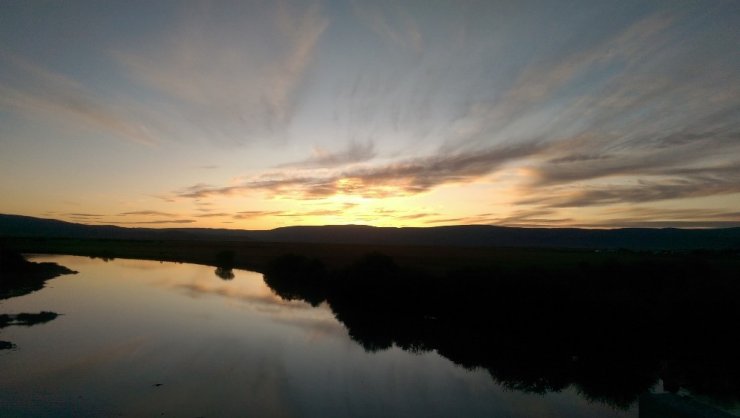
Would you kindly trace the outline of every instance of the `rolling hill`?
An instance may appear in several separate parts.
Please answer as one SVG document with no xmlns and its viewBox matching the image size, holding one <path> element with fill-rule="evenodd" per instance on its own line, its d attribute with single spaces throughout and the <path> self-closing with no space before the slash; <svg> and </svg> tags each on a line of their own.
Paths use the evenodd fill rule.
<svg viewBox="0 0 740 418">
<path fill-rule="evenodd" d="M 16 215 L 0 214 L 0 237 L 30 237 L 133 240 L 212 240 L 268 242 L 372 244 L 395 245 L 519 247 L 595 249 L 613 249 L 622 248 L 640 250 L 740 249 L 740 228 L 705 229 L 647 228 L 598 229 L 560 228 L 527 228 L 477 225 L 446 226 L 422 228 L 407 227 L 401 228 L 351 225 L 309 226 L 282 227 L 270 230 L 250 230 L 191 228 L 132 228 L 108 225 L 86 225 L 55 220 Z"/>
</svg>

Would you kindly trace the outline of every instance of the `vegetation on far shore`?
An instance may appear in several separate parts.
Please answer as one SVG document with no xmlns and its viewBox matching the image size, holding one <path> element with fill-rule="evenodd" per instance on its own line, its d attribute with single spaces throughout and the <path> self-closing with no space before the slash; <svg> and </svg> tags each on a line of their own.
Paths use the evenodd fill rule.
<svg viewBox="0 0 740 418">
<path fill-rule="evenodd" d="M 533 248 L 519 248 L 398 245 L 281 243 L 232 241 L 176 240 L 139 240 L 0 237 L 0 246 L 23 253 L 60 254 L 90 256 L 105 259 L 122 258 L 180 262 L 219 266 L 218 253 L 229 252 L 233 255 L 230 263 L 232 267 L 264 272 L 270 263 L 278 257 L 288 254 L 296 254 L 320 261 L 329 270 L 340 270 L 349 266 L 364 255 L 376 252 L 390 256 L 402 268 L 418 271 L 437 277 L 442 277 L 453 271 L 468 270 L 496 272 L 517 270 L 536 266 L 549 270 L 571 269 L 585 263 L 595 265 L 606 263 L 616 259 L 624 263 L 639 262 L 648 259 L 670 263 L 681 260 L 687 256 L 699 256 L 722 268 L 736 268 L 740 266 L 740 250 L 648 251 Z"/>
</svg>

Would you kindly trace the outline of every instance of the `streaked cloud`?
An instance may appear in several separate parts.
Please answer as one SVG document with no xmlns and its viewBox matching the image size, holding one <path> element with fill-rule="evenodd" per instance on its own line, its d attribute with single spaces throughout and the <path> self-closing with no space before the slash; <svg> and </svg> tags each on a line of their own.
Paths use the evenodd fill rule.
<svg viewBox="0 0 740 418">
<path fill-rule="evenodd" d="M 424 219 L 424 223 L 431 226 L 438 225 L 456 224 L 471 225 L 495 225 L 521 227 L 553 227 L 570 225 L 574 220 L 570 218 L 559 217 L 556 211 L 547 209 L 518 209 L 506 216 L 501 216 L 494 213 L 483 213 L 470 216 L 455 218 L 440 218 Z"/>
<path fill-rule="evenodd" d="M 616 206 L 605 209 L 603 219 L 596 220 L 589 223 L 580 223 L 570 222 L 576 226 L 596 227 L 659 228 L 717 228 L 740 227 L 740 212 L 731 210 L 722 210 L 706 208 L 680 208 L 652 207 L 641 204 L 628 206 Z"/>
<path fill-rule="evenodd" d="M 117 215 L 120 216 L 129 216 L 133 215 L 148 216 L 175 217 L 179 216 L 179 215 L 167 212 L 158 211 L 154 210 L 142 210 L 138 211 L 134 211 L 122 212 Z"/>
<path fill-rule="evenodd" d="M 600 222 L 600 226 L 639 227 L 678 227 L 701 228 L 724 227 L 740 227 L 740 211 L 724 211 L 715 209 L 699 208 L 680 208 L 676 209 L 639 206 L 630 207 L 617 207 L 608 210 L 609 218 Z"/>
<path fill-rule="evenodd" d="M 418 54 L 423 46 L 423 38 L 419 26 L 411 13 L 407 11 L 396 2 L 365 2 L 353 1 L 352 4 L 355 15 L 360 22 L 384 40 L 390 42 L 395 46 L 400 46 L 414 49 Z"/>
<path fill-rule="evenodd" d="M 550 192 L 551 196 L 526 198 L 517 203 L 524 204 L 537 204 L 549 207 L 567 208 L 572 207 L 600 206 L 621 203 L 636 203 L 651 202 L 675 199 L 702 197 L 736 193 L 740 193 L 740 175 L 733 178 L 692 177 L 660 180 L 647 180 L 639 179 L 631 181 L 629 185 L 608 184 L 581 186 L 577 190 L 571 191 L 561 189 Z"/>
<path fill-rule="evenodd" d="M 404 220 L 413 220 L 422 218 L 426 218 L 432 216 L 439 215 L 436 213 L 411 213 L 413 214 L 409 214 L 398 216 L 397 219 Z"/>
<path fill-rule="evenodd" d="M 427 220 L 424 221 L 425 224 L 458 224 L 463 225 L 476 224 L 473 218 L 463 217 L 459 217 L 455 218 L 442 218 Z"/>
<path fill-rule="evenodd" d="M 218 212 L 216 213 L 206 213 L 192 215 L 195 217 L 200 218 L 227 217 L 233 216 L 231 214 L 222 212 Z"/>
<path fill-rule="evenodd" d="M 6 180 L 0 187 L 19 197 L 3 206 L 17 214 L 22 206 L 41 206 L 61 217 L 88 222 L 112 219 L 158 223 L 159 219 L 209 226 L 234 221 L 235 225 L 267 227 L 318 222 L 423 225 L 462 223 L 534 226 L 684 225 L 689 226 L 731 225 L 738 219 L 732 207 L 740 205 L 740 56 L 737 52 L 738 5 L 734 2 L 591 1 L 577 0 L 565 6 L 551 2 L 428 2 L 424 1 L 274 2 L 228 2 L 158 5 L 155 11 L 134 3 L 82 13 L 83 6 L 49 6 L 48 14 L 30 14 L 15 3 L 4 8 L 0 60 L 0 167 Z M 153 147 L 115 147 L 116 155 L 107 155 L 105 145 L 89 143 L 99 137 L 112 137 Z M 80 28 L 97 27 L 94 37 Z"/>
<path fill-rule="evenodd" d="M 135 221 L 100 221 L 97 223 L 116 225 L 134 225 L 138 224 L 143 225 L 152 224 L 188 224 L 195 223 L 197 220 L 189 219 L 172 219 L 174 220 L 167 219 L 162 220 L 157 220 Z"/>
<path fill-rule="evenodd" d="M 290 122 L 300 96 L 299 91 L 321 35 L 329 24 L 317 5 L 304 3 L 290 5 L 277 3 L 244 3 L 203 5 L 191 9 L 168 36 L 155 40 L 150 48 L 141 48 L 137 51 L 120 50 L 113 53 L 114 58 L 123 65 L 133 81 L 164 94 L 162 104 L 180 116 L 180 120 L 206 135 L 207 139 L 232 143 L 242 143 L 284 130 Z"/>
<path fill-rule="evenodd" d="M 278 167 L 307 168 L 328 168 L 366 161 L 373 159 L 376 155 L 374 143 L 370 141 L 363 143 L 352 141 L 347 144 L 346 150 L 338 152 L 331 152 L 319 147 L 315 147 L 311 156 L 304 160 L 291 163 L 282 164 Z"/>
<path fill-rule="evenodd" d="M 545 146 L 538 143 L 524 143 L 450 154 L 440 154 L 423 157 L 405 159 L 392 163 L 373 165 L 360 165 L 337 171 L 310 170 L 297 172 L 276 172 L 266 173 L 236 185 L 221 187 L 204 184 L 199 184 L 174 192 L 175 197 L 196 199 L 221 195 L 237 195 L 252 191 L 264 191 L 274 195 L 286 195 L 299 199 L 311 199 L 322 198 L 337 194 L 377 197 L 402 194 L 411 195 L 427 191 L 434 187 L 445 184 L 470 182 L 490 173 L 505 164 L 535 154 Z"/>
<path fill-rule="evenodd" d="M 626 175 L 637 176 L 674 175 L 708 175 L 723 176 L 737 174 L 738 162 L 732 160 L 740 150 L 740 132 L 729 131 L 727 132 L 693 133 L 683 133 L 675 135 L 667 135 L 663 133 L 647 134 L 632 138 L 629 144 L 620 143 L 620 137 L 609 141 L 609 136 L 595 137 L 580 144 L 571 144 L 578 141 L 565 141 L 556 149 L 551 150 L 554 156 L 532 168 L 536 183 L 542 185 L 548 185 Z"/>
<path fill-rule="evenodd" d="M 288 217 L 300 217 L 335 216 L 342 215 L 343 211 L 342 210 L 322 209 L 317 210 L 298 212 L 285 212 L 277 214 L 275 216 Z"/>
<path fill-rule="evenodd" d="M 41 67 L 15 55 L 0 52 L 0 64 L 4 69 L 0 74 L 0 108 L 15 112 L 34 122 L 41 120 L 51 120 L 75 129 L 81 127 L 111 134 L 121 139 L 147 145 L 157 144 L 158 139 L 139 111 L 122 103 L 92 91 L 81 83 L 68 77 Z"/>
<path fill-rule="evenodd" d="M 249 219 L 279 215 L 283 213 L 282 211 L 266 211 L 255 210 L 251 211 L 241 211 L 236 213 L 232 215 L 233 219 L 241 220 L 245 219 Z"/>
</svg>

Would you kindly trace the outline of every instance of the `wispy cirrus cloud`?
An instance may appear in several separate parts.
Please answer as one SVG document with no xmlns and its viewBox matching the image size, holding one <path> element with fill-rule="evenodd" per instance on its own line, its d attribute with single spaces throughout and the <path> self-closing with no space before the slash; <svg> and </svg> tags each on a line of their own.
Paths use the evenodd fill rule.
<svg viewBox="0 0 740 418">
<path fill-rule="evenodd" d="M 558 216 L 556 210 L 546 209 L 518 209 L 505 216 L 501 216 L 495 213 L 483 213 L 470 216 L 454 218 L 436 218 L 426 219 L 422 222 L 429 225 L 450 224 L 483 225 L 497 225 L 510 226 L 533 227 L 539 227 L 543 226 L 548 227 L 570 225 L 574 220 L 571 218 L 566 218 Z"/>
<path fill-rule="evenodd" d="M 136 225 L 138 224 L 145 225 L 152 224 L 150 225 L 159 224 L 186 224 L 195 223 L 197 220 L 189 219 L 165 219 L 161 220 L 139 221 L 97 221 L 102 224 L 121 225 Z"/>
<path fill-rule="evenodd" d="M 571 52 L 537 61 L 524 63 L 517 71 L 518 76 L 497 86 L 500 93 L 495 96 L 478 98 L 479 94 L 471 93 L 465 102 L 468 106 L 454 122 L 444 143 L 444 148 L 451 151 L 477 146 L 490 140 L 491 136 L 517 138 L 523 136 L 565 137 L 592 130 L 601 131 L 602 118 L 624 120 L 614 108 L 616 97 L 604 97 L 621 95 L 622 100 L 632 99 L 636 93 L 641 100 L 650 100 L 650 96 L 626 86 L 636 79 L 650 78 L 648 85 L 665 86 L 666 83 L 656 83 L 654 77 L 638 75 L 640 67 L 661 58 L 657 52 L 662 51 L 668 41 L 665 32 L 675 20 L 670 16 L 659 14 L 645 17 L 607 36 L 602 37 Z M 589 98 L 588 93 L 595 90 L 600 94 Z M 638 99 L 632 105 L 639 106 Z"/>
<path fill-rule="evenodd" d="M 254 210 L 249 211 L 240 211 L 232 215 L 232 218 L 238 220 L 251 219 L 269 216 L 282 215 L 283 211 L 270 211 Z"/>
<path fill-rule="evenodd" d="M 612 205 L 622 203 L 640 203 L 689 198 L 713 196 L 727 194 L 740 193 L 740 177 L 736 176 L 732 178 L 692 177 L 660 180 L 647 180 L 639 179 L 628 185 L 608 184 L 581 186 L 575 191 L 555 190 L 549 195 L 542 197 L 533 197 L 520 200 L 518 204 L 535 204 L 546 207 L 565 208 Z"/>
<path fill-rule="evenodd" d="M 121 101 L 117 101 L 95 92 L 78 81 L 44 68 L 15 55 L 0 52 L 0 65 L 5 68 L 0 77 L 0 108 L 5 108 L 33 120 L 51 120 L 76 129 L 80 127 L 112 134 L 121 139 L 147 145 L 153 145 L 160 141 L 155 132 L 147 122 L 147 118 L 139 111 Z"/>
<path fill-rule="evenodd" d="M 211 218 L 224 217 L 228 217 L 232 216 L 232 214 L 223 212 L 214 212 L 212 213 L 203 213 L 192 215 L 193 216 L 199 218 Z"/>
<path fill-rule="evenodd" d="M 538 142 L 453 153 L 442 152 L 430 156 L 405 159 L 390 163 L 355 165 L 339 170 L 289 170 L 266 173 L 231 186 L 221 187 L 200 184 L 175 192 L 176 197 L 201 199 L 212 196 L 235 195 L 253 192 L 265 192 L 273 196 L 288 196 L 299 199 L 320 199 L 339 194 L 369 197 L 413 195 L 447 184 L 460 184 L 485 178 L 507 164 L 519 164 L 523 161 L 541 161 L 535 166 L 528 166 L 532 182 L 519 185 L 520 193 L 529 196 L 515 201 L 517 205 L 536 208 L 516 211 L 505 217 L 489 215 L 453 219 L 460 222 L 517 225 L 567 225 L 575 219 L 561 216 L 554 209 L 568 208 L 603 207 L 623 203 L 643 203 L 736 193 L 740 193 L 740 164 L 732 162 L 719 165 L 709 165 L 710 161 L 734 145 L 733 136 L 723 134 L 666 136 L 651 142 L 652 150 L 662 150 L 669 144 L 676 149 L 668 153 L 646 150 L 641 154 L 598 154 L 595 148 L 582 147 L 580 151 L 566 153 L 569 144 L 583 142 L 583 138 L 568 138 L 547 143 Z M 581 166 L 571 175 L 553 171 L 552 165 L 575 165 Z M 429 218 L 427 223 L 448 223 L 452 218 L 434 219 L 430 214 L 416 215 L 399 219 Z M 612 182 L 598 181 L 604 178 L 614 178 Z M 305 215 L 331 215 L 326 212 Z M 277 216 L 293 216 L 287 212 Z"/>
<path fill-rule="evenodd" d="M 687 228 L 696 229 L 719 228 L 735 228 L 740 227 L 740 220 L 716 220 L 712 219 L 704 220 L 692 220 L 678 219 L 662 221 L 662 220 L 642 220 L 626 219 L 611 219 L 607 221 L 589 224 L 581 225 L 587 227 L 616 228 Z"/>
<path fill-rule="evenodd" d="M 121 64 L 133 81 L 163 94 L 162 103 L 211 139 L 239 143 L 284 130 L 289 123 L 300 96 L 299 91 L 319 40 L 329 23 L 316 4 L 289 5 L 277 2 L 256 7 L 248 2 L 225 6 L 216 4 L 192 8 L 168 37 L 154 41 L 149 51 L 115 51 L 112 56 Z"/>
<path fill-rule="evenodd" d="M 551 148 L 549 158 L 531 168 L 536 184 L 544 186 L 618 176 L 656 176 L 715 175 L 719 177 L 732 174 L 737 171 L 737 162 L 731 159 L 740 151 L 740 133 L 733 128 L 711 132 L 683 132 L 672 134 L 657 132 L 631 136 L 628 144 L 613 135 L 592 136 L 585 140 L 578 138 L 563 141 L 556 147 Z"/>
<path fill-rule="evenodd" d="M 287 195 L 300 199 L 311 199 L 322 198 L 336 194 L 354 195 L 366 197 L 378 197 L 403 194 L 409 195 L 421 193 L 444 184 L 469 182 L 488 174 L 505 164 L 534 154 L 544 148 L 543 144 L 533 142 L 521 144 L 513 144 L 486 149 L 450 154 L 438 154 L 425 157 L 410 158 L 391 163 L 372 165 L 359 165 L 342 170 L 328 171 L 320 170 L 288 171 L 267 173 L 232 186 L 221 187 L 204 184 L 198 184 L 174 192 L 175 197 L 199 199 L 212 196 L 241 194 L 252 191 L 261 191 L 276 195 Z"/>
<path fill-rule="evenodd" d="M 106 216 L 101 214 L 83 213 L 64 213 L 61 215 L 72 216 L 70 217 L 90 218 L 94 218 Z"/>
<path fill-rule="evenodd" d="M 423 36 L 419 26 L 413 16 L 396 2 L 389 2 L 385 4 L 381 2 L 362 2 L 354 1 L 352 4 L 354 13 L 360 22 L 383 39 L 392 43 L 395 45 L 414 49 L 418 54 L 423 49 Z"/>
<path fill-rule="evenodd" d="M 175 217 L 180 216 L 173 213 L 165 212 L 154 210 L 140 210 L 138 211 L 131 211 L 118 213 L 118 216 L 130 216 L 134 215 L 145 216 L 150 216 L 171 217 Z"/>
<path fill-rule="evenodd" d="M 556 148 L 550 148 L 551 156 L 528 168 L 532 182 L 521 186 L 522 194 L 528 196 L 518 200 L 518 204 L 532 204 L 548 207 L 570 208 L 612 205 L 622 203 L 638 203 L 690 198 L 726 195 L 740 193 L 740 161 L 732 159 L 740 150 L 740 136 L 733 131 L 712 133 L 645 136 L 638 146 L 615 145 L 605 141 L 601 147 L 595 146 L 599 141 L 585 144 L 576 151 L 566 151 Z"/>
<path fill-rule="evenodd" d="M 428 56 L 388 55 L 398 67 L 361 72 L 342 78 L 334 112 L 337 124 L 348 127 L 344 138 L 367 138 L 367 142 L 350 142 L 346 149 L 318 149 L 307 158 L 254 174 L 230 184 L 198 184 L 172 192 L 171 197 L 199 199 L 255 193 L 286 199 L 311 200 L 340 195 L 380 198 L 417 195 L 446 185 L 495 180 L 491 176 L 512 167 L 511 206 L 506 214 L 459 216 L 408 214 L 431 224 L 453 222 L 554 226 L 576 224 L 579 210 L 602 211 L 624 204 L 649 204 L 701 197 L 721 197 L 740 193 L 737 156 L 740 151 L 740 78 L 737 55 L 727 53 L 732 44 L 716 33 L 729 33 L 726 28 L 714 33 L 695 31 L 703 21 L 691 13 L 672 12 L 631 16 L 591 37 L 574 40 L 553 29 L 555 53 L 508 54 L 516 61 L 512 70 L 495 58 L 507 52 L 505 43 L 476 43 L 465 33 L 459 51 L 435 49 L 442 55 Z M 432 44 L 423 35 L 425 27 L 399 13 L 392 16 L 356 6 L 355 15 L 376 34 L 405 51 L 412 43 L 406 33 L 418 32 L 422 50 Z M 390 154 L 380 132 L 406 141 L 403 151 Z M 469 87 L 463 82 L 469 74 L 474 81 Z M 485 74 L 477 73 L 476 68 L 492 69 Z M 688 33 L 698 35 L 688 42 Z M 386 159 L 374 160 L 378 153 Z"/>
<path fill-rule="evenodd" d="M 363 143 L 354 141 L 350 141 L 347 145 L 346 149 L 338 152 L 331 152 L 319 147 L 315 147 L 311 156 L 303 160 L 297 162 L 282 164 L 278 167 L 297 168 L 328 168 L 366 161 L 373 159 L 376 155 L 374 142 L 368 141 Z"/>
<path fill-rule="evenodd" d="M 414 220 L 439 215 L 436 213 L 410 213 L 412 214 L 401 215 L 396 217 L 396 219 L 405 220 Z"/>
<path fill-rule="evenodd" d="M 473 224 L 477 223 L 475 221 L 471 221 L 469 217 L 458 217 L 454 218 L 441 218 L 426 220 L 423 223 L 433 225 L 438 224 L 459 224 L 464 225 Z"/>
<path fill-rule="evenodd" d="M 318 210 L 304 211 L 297 211 L 283 212 L 279 214 L 276 214 L 276 216 L 287 217 L 310 217 L 333 216 L 337 216 L 342 214 L 344 212 L 342 210 L 332 209 L 316 209 Z"/>
<path fill-rule="evenodd" d="M 102 87 L 80 77 L 76 78 L 9 53 L 0 52 L 0 108 L 9 109 L 32 120 L 56 121 L 74 129 L 82 127 L 130 141 L 150 145 L 187 138 L 204 138 L 225 144 L 239 144 L 286 131 L 300 98 L 300 92 L 320 38 L 329 23 L 317 4 L 255 4 L 248 1 L 235 4 L 202 4 L 172 13 L 179 18 L 161 28 L 149 43 L 117 48 L 98 58 L 110 64 L 108 86 Z M 126 86 L 116 90 L 113 84 Z"/>
<path fill-rule="evenodd" d="M 723 54 L 711 54 L 696 60 L 701 42 L 711 42 L 705 38 L 691 45 L 681 41 L 681 29 L 690 24 L 685 17 L 656 14 L 644 17 L 613 34 L 568 54 L 559 54 L 544 60 L 527 63 L 520 69 L 518 78 L 510 83 L 501 83 L 499 96 L 467 101 L 468 107 L 457 120 L 451 123 L 443 148 L 450 151 L 477 147 L 496 138 L 523 139 L 535 137 L 550 138 L 581 138 L 563 144 L 563 158 L 588 157 L 603 159 L 607 153 L 620 149 L 638 152 L 646 144 L 665 136 L 695 135 L 704 133 L 726 135 L 739 125 L 735 113 L 740 100 L 739 75 L 733 70 L 738 58 Z"/>
<path fill-rule="evenodd" d="M 620 206 L 609 207 L 603 211 L 603 218 L 586 223 L 571 222 L 574 226 L 599 227 L 656 228 L 717 228 L 740 227 L 740 212 L 736 211 L 707 208 L 684 208 L 656 207 L 641 205 Z"/>
</svg>

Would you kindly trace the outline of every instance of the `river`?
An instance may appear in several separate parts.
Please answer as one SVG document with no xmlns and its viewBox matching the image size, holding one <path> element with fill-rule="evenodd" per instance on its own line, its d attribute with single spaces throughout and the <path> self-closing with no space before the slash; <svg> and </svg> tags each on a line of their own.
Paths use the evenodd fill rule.
<svg viewBox="0 0 740 418">
<path fill-rule="evenodd" d="M 372 353 L 351 339 L 344 325 L 336 320 L 326 303 L 314 308 L 306 302 L 281 300 L 264 282 L 260 273 L 236 270 L 231 280 L 220 279 L 209 266 L 120 259 L 104 261 L 83 256 L 33 256 L 32 261 L 52 261 L 80 272 L 52 279 L 41 291 L 0 301 L 0 314 L 48 311 L 60 314 L 55 320 L 32 326 L 12 326 L 0 330 L 0 339 L 12 342 L 16 348 L 0 351 L 0 416 L 48 417 L 67 416 L 164 416 L 187 417 L 248 416 L 302 417 L 453 416 L 477 417 L 637 417 L 637 404 L 625 409 L 587 400 L 573 387 L 543 394 L 527 393 L 500 386 L 486 370 L 463 368 L 434 352 L 413 353 L 396 347 Z"/>
</svg>

